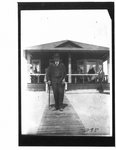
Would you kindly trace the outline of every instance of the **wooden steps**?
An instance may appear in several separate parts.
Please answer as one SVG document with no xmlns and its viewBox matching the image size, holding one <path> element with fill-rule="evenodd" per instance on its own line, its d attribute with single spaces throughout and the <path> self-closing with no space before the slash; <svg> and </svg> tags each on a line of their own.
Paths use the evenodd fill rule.
<svg viewBox="0 0 116 150">
<path fill-rule="evenodd" d="M 36 84 L 32 83 L 28 83 L 27 85 L 27 89 L 30 91 L 45 91 L 45 84 L 43 83 Z"/>
<path fill-rule="evenodd" d="M 69 91 L 69 90 L 84 89 L 97 89 L 97 84 L 76 84 L 68 83 L 67 89 L 68 88 L 67 90 Z M 44 83 L 34 84 L 31 83 L 27 85 L 28 90 L 31 91 L 45 91 L 45 84 Z M 106 83 L 104 83 L 104 88 L 105 90 L 109 90 L 110 88 L 110 84 Z"/>
<path fill-rule="evenodd" d="M 52 106 L 50 110 L 47 106 L 43 115 L 43 117 L 41 123 L 38 130 L 38 135 L 45 136 L 75 136 L 84 135 L 85 131 L 84 125 L 82 123 L 78 115 L 75 111 L 72 106 L 69 102 L 65 96 L 64 103 L 64 107 L 63 111 L 58 111 L 60 110 L 54 111 L 53 110 L 53 104 L 50 106 Z M 52 102 L 53 100 L 53 96 L 52 96 L 51 100 L 52 98 Z"/>
<path fill-rule="evenodd" d="M 92 84 L 94 83 L 88 84 L 74 84 L 70 83 L 69 85 L 68 83 L 68 90 L 72 90 L 81 89 L 97 89 L 98 84 Z M 106 83 L 103 84 L 105 90 L 109 90 L 110 88 L 110 84 Z"/>
</svg>

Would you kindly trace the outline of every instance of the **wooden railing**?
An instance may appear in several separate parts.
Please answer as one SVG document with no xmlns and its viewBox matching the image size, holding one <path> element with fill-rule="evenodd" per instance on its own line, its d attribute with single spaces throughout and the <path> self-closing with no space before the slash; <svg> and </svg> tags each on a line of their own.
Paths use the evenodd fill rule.
<svg viewBox="0 0 116 150">
<path fill-rule="evenodd" d="M 98 80 L 98 74 L 70 74 L 72 75 L 68 74 L 67 75 L 67 76 L 71 76 L 72 83 L 84 83 L 82 84 L 89 83 L 96 83 Z M 104 75 L 104 79 L 103 82 L 106 82 L 107 84 L 108 80 L 108 75 Z"/>
<path fill-rule="evenodd" d="M 84 84 L 87 83 L 96 83 L 98 79 L 97 76 L 98 78 L 98 74 L 67 74 L 66 80 L 67 84 L 68 82 L 69 84 L 68 79 L 70 75 L 72 82 L 70 82 L 75 84 L 78 83 Z M 45 78 L 46 74 L 35 73 L 31 73 L 30 76 L 31 79 L 31 83 L 45 83 L 46 81 L 46 76 Z M 104 78 L 104 82 L 107 83 L 108 83 L 108 75 L 105 75 Z"/>
</svg>

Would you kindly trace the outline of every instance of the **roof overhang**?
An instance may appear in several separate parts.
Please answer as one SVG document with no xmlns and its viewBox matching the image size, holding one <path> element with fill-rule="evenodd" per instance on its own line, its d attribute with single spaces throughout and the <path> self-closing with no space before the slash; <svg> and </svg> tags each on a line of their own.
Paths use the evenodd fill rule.
<svg viewBox="0 0 116 150">
<path fill-rule="evenodd" d="M 90 57 L 98 59 L 98 58 L 104 60 L 106 60 L 109 56 L 109 48 L 107 47 L 100 46 L 88 44 L 77 42 L 66 40 L 64 41 L 54 42 L 46 44 L 39 45 L 30 47 L 24 50 L 27 52 L 32 53 L 37 53 L 41 52 L 42 53 L 51 52 L 55 53 L 53 52 L 59 52 L 59 53 L 63 52 L 72 53 L 72 54 L 77 53 L 75 54 L 79 55 L 84 58 L 90 58 Z"/>
</svg>

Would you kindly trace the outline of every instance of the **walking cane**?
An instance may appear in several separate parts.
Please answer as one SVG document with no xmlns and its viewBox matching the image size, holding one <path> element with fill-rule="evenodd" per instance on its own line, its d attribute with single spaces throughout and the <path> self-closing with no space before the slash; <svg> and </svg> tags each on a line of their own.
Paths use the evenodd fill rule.
<svg viewBox="0 0 116 150">
<path fill-rule="evenodd" d="M 49 110 L 50 108 L 50 84 L 48 84 L 49 97 L 48 98 Z"/>
</svg>

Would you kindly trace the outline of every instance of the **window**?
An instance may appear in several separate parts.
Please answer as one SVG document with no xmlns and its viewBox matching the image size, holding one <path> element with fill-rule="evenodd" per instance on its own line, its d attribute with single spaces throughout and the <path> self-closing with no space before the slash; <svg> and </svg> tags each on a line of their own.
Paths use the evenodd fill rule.
<svg viewBox="0 0 116 150">
<path fill-rule="evenodd" d="M 92 74 L 96 73 L 96 62 L 87 62 L 86 65 L 86 72 Z"/>
<path fill-rule="evenodd" d="M 84 62 L 82 61 L 78 61 L 77 64 L 77 73 L 80 74 L 84 73 Z"/>
<path fill-rule="evenodd" d="M 33 73 L 40 73 L 41 72 L 40 67 L 40 60 L 32 60 L 32 69 Z"/>
</svg>

